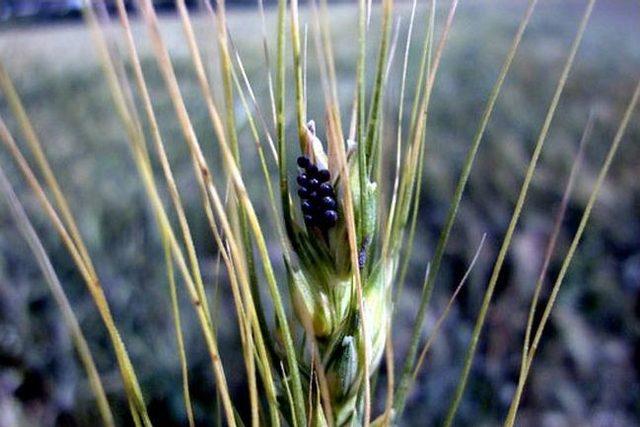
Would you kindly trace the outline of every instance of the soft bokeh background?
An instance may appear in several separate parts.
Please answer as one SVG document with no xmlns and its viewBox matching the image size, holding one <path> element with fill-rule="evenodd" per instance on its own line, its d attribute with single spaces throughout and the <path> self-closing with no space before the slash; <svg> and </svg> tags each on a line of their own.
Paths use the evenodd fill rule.
<svg viewBox="0 0 640 427">
<path fill-rule="evenodd" d="M 0 23 L 0 57 L 14 79 L 78 220 L 98 269 L 117 322 L 133 360 L 155 425 L 185 425 L 180 376 L 162 253 L 153 217 L 130 156 L 124 133 L 116 117 L 89 36 L 80 20 L 54 23 Z M 519 418 L 522 426 L 632 426 L 640 424 L 640 126 L 636 112 L 567 278 L 536 359 Z M 526 313 L 553 220 L 589 110 L 598 115 L 548 278 L 553 279 L 577 224 L 605 152 L 640 73 L 640 5 L 635 1 L 601 0 L 596 7 L 554 122 L 497 290 L 458 419 L 457 425 L 496 425 L 502 421 L 514 390 Z M 469 262 L 484 232 L 488 240 L 476 267 L 428 357 L 401 425 L 436 425 L 446 410 L 487 281 L 531 152 L 585 1 L 542 0 L 515 60 L 479 154 L 444 261 L 424 333 L 426 337 Z M 429 124 L 426 172 L 420 218 L 407 289 L 398 306 L 394 335 L 397 361 L 402 361 L 415 313 L 423 271 L 433 251 L 464 156 L 525 4 L 521 1 L 462 1 L 436 83 Z M 98 413 L 59 312 L 30 253 L 16 229 L 4 200 L 0 197 L 0 426 L 91 425 Z M 216 270 L 216 250 L 206 226 L 187 151 L 152 57 L 143 26 L 135 26 L 163 132 L 187 207 L 204 273 L 217 307 L 219 338 L 233 393 L 242 402 L 245 389 L 234 315 L 224 272 Z M 72 261 L 4 149 L 0 160 L 41 235 L 87 337 L 121 426 L 130 423 L 117 369 L 105 331 Z M 172 15 L 165 15 L 161 22 L 197 132 L 215 170 L 219 166 L 213 133 L 193 73 L 181 27 Z M 216 402 L 209 362 L 192 309 L 183 298 L 183 312 L 192 388 L 199 425 L 216 419 Z M 268 100 L 256 7 L 230 10 L 229 25 L 264 109 Z M 347 3 L 331 6 L 340 92 L 346 106 L 354 88 L 356 9 Z M 273 224 L 263 196 L 252 143 L 240 105 L 237 111 L 250 190 L 267 228 Z M 214 30 L 203 16 L 195 16 L 196 28 L 213 77 L 217 76 Z M 323 123 L 319 77 L 310 53 L 309 116 Z M 400 67 L 397 53 L 385 108 L 391 118 L 397 117 Z M 18 137 L 19 133 L 5 102 L 0 96 L 0 112 Z M 422 36 L 426 12 L 419 10 L 415 34 Z M 419 43 L 415 42 L 409 75 L 415 77 Z M 402 5 L 400 40 L 404 40 L 407 5 Z M 278 243 L 272 239 L 273 259 L 280 265 Z M 268 26 L 272 31 L 275 15 L 268 9 Z M 113 27 L 114 40 L 120 40 L 119 28 Z M 384 397 L 380 386 L 378 409 Z"/>
</svg>

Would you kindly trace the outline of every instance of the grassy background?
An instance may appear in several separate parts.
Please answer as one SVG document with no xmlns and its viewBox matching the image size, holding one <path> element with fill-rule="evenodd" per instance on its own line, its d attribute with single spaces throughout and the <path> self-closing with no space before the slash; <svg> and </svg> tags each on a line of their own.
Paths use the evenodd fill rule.
<svg viewBox="0 0 640 427">
<path fill-rule="evenodd" d="M 88 35 L 81 23 L 0 29 L 0 57 L 11 73 L 80 224 L 140 379 L 156 425 L 178 425 L 184 422 L 178 363 L 160 242 L 121 127 L 115 115 Z M 640 322 L 640 127 L 636 112 L 564 287 L 537 358 L 521 412 L 521 425 L 560 425 L 629 426 L 640 424 Z M 498 289 L 459 418 L 460 425 L 493 425 L 503 419 L 515 385 L 526 312 L 559 199 L 589 111 L 594 108 L 598 117 L 551 269 L 553 275 L 573 233 L 603 157 L 640 70 L 640 8 L 631 1 L 602 1 L 596 8 L 555 119 Z M 500 98 L 471 178 L 444 262 L 424 335 L 429 331 L 469 261 L 483 232 L 488 234 L 486 247 L 474 272 L 434 346 L 410 401 L 404 426 L 439 421 L 448 403 L 495 255 L 584 2 L 543 0 L 531 23 Z M 67 425 L 92 423 L 96 414 L 87 383 L 58 312 L 28 250 L 16 230 L 4 202 L 0 200 L 0 425 Z M 394 336 L 398 361 L 403 359 L 424 268 L 432 253 L 464 156 L 522 11 L 523 2 L 462 2 L 436 84 L 429 124 L 425 188 L 407 292 L 399 304 Z M 241 402 L 245 391 L 236 324 L 223 268 L 217 275 L 215 248 L 210 238 L 185 145 L 150 52 L 144 28 L 136 25 L 148 80 L 188 213 L 212 298 L 217 300 L 222 355 L 233 392 Z M 4 150 L 0 150 L 0 160 L 43 238 L 87 336 L 121 425 L 129 423 L 122 388 L 105 331 L 68 255 Z M 214 170 L 219 166 L 213 133 L 197 85 L 179 23 L 167 16 L 162 23 L 196 130 Z M 183 313 L 196 417 L 202 422 L 213 420 L 217 409 L 208 359 L 193 313 L 184 298 Z M 257 11 L 244 9 L 230 13 L 230 32 L 240 51 L 264 110 L 269 111 Z M 332 8 L 339 90 L 346 104 L 354 89 L 356 10 L 345 4 Z M 309 115 L 322 125 L 322 97 L 311 51 L 309 77 Z M 215 59 L 214 29 L 200 16 L 195 19 L 202 50 L 210 65 Z M 397 115 L 400 63 L 396 54 L 386 105 L 391 127 Z M 256 168 L 254 148 L 239 104 L 243 158 L 249 172 Z M 260 180 L 248 178 L 253 198 L 268 226 L 272 224 Z M 419 45 L 415 41 L 409 76 L 415 76 Z M 421 35 L 425 13 L 419 12 L 416 28 Z M 0 114 L 9 119 L 6 103 L 0 100 Z M 276 241 L 272 241 L 275 261 L 281 256 Z M 268 12 L 269 28 L 273 28 L 274 13 Z M 210 73 L 217 80 L 218 69 L 211 65 Z M 8 120 L 17 137 L 19 130 Z"/>
</svg>

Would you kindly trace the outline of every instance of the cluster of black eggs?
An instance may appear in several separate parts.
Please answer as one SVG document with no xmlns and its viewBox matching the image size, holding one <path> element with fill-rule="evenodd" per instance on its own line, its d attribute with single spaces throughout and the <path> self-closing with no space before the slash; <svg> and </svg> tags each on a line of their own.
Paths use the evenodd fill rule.
<svg viewBox="0 0 640 427">
<path fill-rule="evenodd" d="M 326 231 L 335 225 L 338 219 L 336 196 L 333 187 L 329 181 L 331 177 L 329 171 L 325 169 L 320 169 L 305 156 L 302 156 L 297 159 L 297 163 L 300 168 L 305 170 L 298 175 L 297 180 L 299 187 L 298 194 L 302 200 L 301 205 L 305 223 L 309 227 L 316 227 L 323 231 Z"/>
</svg>

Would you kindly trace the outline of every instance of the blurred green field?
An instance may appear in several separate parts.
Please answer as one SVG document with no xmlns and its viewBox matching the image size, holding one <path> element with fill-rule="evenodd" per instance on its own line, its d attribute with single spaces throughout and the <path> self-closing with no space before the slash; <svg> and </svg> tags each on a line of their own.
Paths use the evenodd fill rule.
<svg viewBox="0 0 640 427">
<path fill-rule="evenodd" d="M 11 74 L 80 224 L 136 369 L 155 425 L 185 425 L 178 363 L 162 251 L 153 216 L 129 152 L 125 134 L 116 116 L 89 35 L 81 23 L 59 25 L 0 28 L 0 59 Z M 636 111 L 564 286 L 536 360 L 519 419 L 522 426 L 632 426 L 640 424 L 640 115 Z M 606 151 L 640 72 L 640 6 L 633 1 L 605 0 L 596 7 L 555 118 L 498 289 L 457 425 L 497 425 L 506 413 L 517 377 L 526 312 L 553 220 L 589 111 L 597 117 L 551 270 L 552 279 L 573 234 Z M 488 240 L 479 262 L 426 362 L 402 425 L 432 425 L 441 420 L 455 385 L 475 317 L 532 149 L 583 8 L 584 1 L 541 0 L 499 100 L 468 187 L 446 256 L 425 329 L 426 337 L 471 258 L 484 232 Z M 428 126 L 426 174 L 416 248 L 412 260 L 408 289 L 400 303 L 394 333 L 397 361 L 403 361 L 424 268 L 431 255 L 466 152 L 524 6 L 524 1 L 462 1 L 437 79 Z M 91 425 L 97 413 L 85 378 L 60 315 L 31 256 L 12 221 L 4 200 L 0 197 L 0 426 Z M 144 28 L 138 22 L 135 31 L 163 133 L 186 206 L 212 299 L 217 301 L 222 356 L 234 395 L 246 394 L 237 328 L 223 267 L 217 275 L 216 256 L 182 136 L 154 62 Z M 130 425 L 120 379 L 105 331 L 72 261 L 3 146 L 0 161 L 40 233 L 77 313 L 104 379 L 107 392 L 122 425 Z M 161 22 L 194 125 L 214 171 L 220 170 L 213 132 L 199 91 L 179 22 L 167 15 Z M 208 359 L 195 318 L 184 297 L 183 313 L 193 396 L 200 425 L 215 419 L 216 401 Z M 229 26 L 264 112 L 270 111 L 257 9 L 230 11 Z M 332 6 L 331 19 L 344 121 L 354 89 L 357 9 L 343 4 Z M 268 229 L 272 223 L 243 109 L 237 104 L 242 150 L 251 195 Z M 391 71 L 385 107 L 389 130 L 396 122 L 407 5 L 401 5 L 400 43 Z M 212 79 L 219 81 L 214 30 L 205 16 L 196 16 L 196 28 Z M 308 112 L 323 130 L 323 100 L 313 50 L 309 51 Z M 17 137 L 20 133 L 1 95 L 0 113 Z M 413 42 L 409 76 L 415 76 L 420 43 Z M 416 25 L 416 41 L 421 38 L 426 12 L 420 9 Z M 273 259 L 280 265 L 279 243 L 271 239 Z M 121 46 L 119 27 L 109 28 L 116 45 Z M 378 409 L 384 405 L 383 387 L 378 388 Z M 273 29 L 275 14 L 268 11 L 268 28 Z"/>
</svg>

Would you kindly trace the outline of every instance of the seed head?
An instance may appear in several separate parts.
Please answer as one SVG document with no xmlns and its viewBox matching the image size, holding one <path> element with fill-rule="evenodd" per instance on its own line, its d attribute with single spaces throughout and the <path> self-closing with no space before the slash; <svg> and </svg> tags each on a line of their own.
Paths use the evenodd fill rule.
<svg viewBox="0 0 640 427">
<path fill-rule="evenodd" d="M 310 122 L 303 140 L 303 155 L 297 159 L 298 173 L 296 181 L 306 231 L 295 235 L 299 240 L 295 250 L 296 257 L 287 260 L 288 280 L 294 309 L 299 320 L 318 341 L 321 360 L 324 366 L 336 425 L 349 425 L 358 418 L 357 400 L 362 390 L 366 366 L 371 373 L 380 362 L 384 351 L 391 310 L 391 284 L 397 264 L 397 255 L 381 257 L 373 245 L 377 240 L 378 187 L 367 173 L 363 186 L 359 174 L 361 167 L 356 143 L 348 143 L 346 173 L 334 156 L 327 155 L 322 143 L 315 134 L 315 126 Z M 353 211 L 356 238 L 358 265 L 353 265 L 348 226 L 343 217 L 348 208 Z M 354 297 L 355 275 L 354 269 L 360 269 L 362 283 L 364 312 L 360 312 L 358 303 Z M 351 195 L 352 207 L 344 206 L 345 200 L 339 196 L 346 195 L 349 190 Z M 365 345 L 369 350 L 366 361 L 362 356 Z"/>
</svg>

